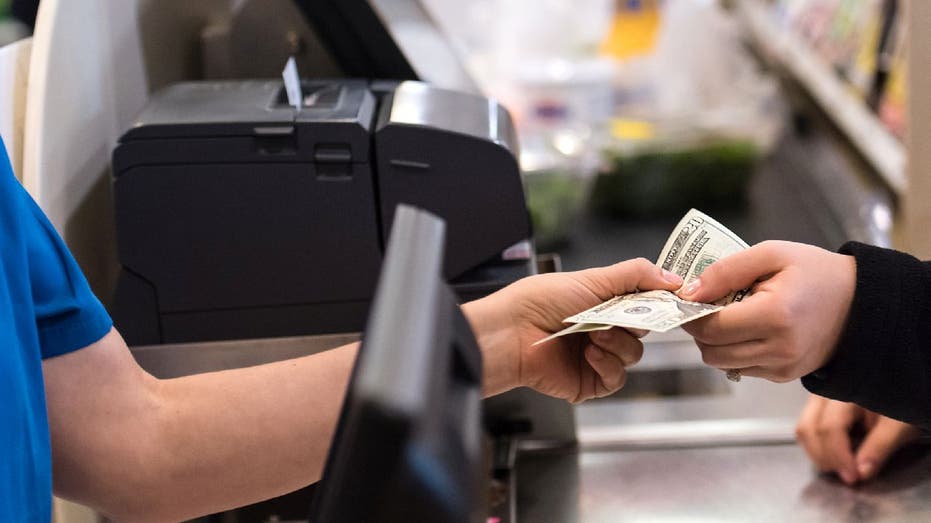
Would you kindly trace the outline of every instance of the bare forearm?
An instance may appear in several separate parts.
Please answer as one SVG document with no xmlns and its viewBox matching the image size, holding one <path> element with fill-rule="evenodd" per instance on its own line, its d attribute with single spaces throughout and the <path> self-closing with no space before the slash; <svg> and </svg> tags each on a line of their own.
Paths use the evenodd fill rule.
<svg viewBox="0 0 931 523">
<path fill-rule="evenodd" d="M 164 448 L 172 453 L 170 481 L 158 482 L 164 490 L 159 497 L 181 506 L 198 507 L 191 514 L 216 511 L 265 499 L 297 489 L 319 479 L 337 422 L 346 386 L 356 352 L 356 346 L 352 345 L 307 357 L 243 369 L 186 377 L 163 382 L 160 393 L 164 406 L 163 437 Z"/>
<path fill-rule="evenodd" d="M 44 366 L 53 448 L 55 489 L 58 494 L 92 506 L 118 520 L 179 520 L 247 504 L 288 492 L 317 480 L 321 474 L 356 352 L 355 344 L 311 356 L 253 367 L 167 380 L 154 379 L 137 366 L 115 330 L 98 343 L 71 354 L 49 360 Z"/>
</svg>

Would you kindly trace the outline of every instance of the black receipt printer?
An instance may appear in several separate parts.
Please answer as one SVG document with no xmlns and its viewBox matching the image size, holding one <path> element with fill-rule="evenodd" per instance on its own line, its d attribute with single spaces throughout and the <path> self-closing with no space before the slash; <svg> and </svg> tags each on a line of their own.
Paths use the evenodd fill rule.
<svg viewBox="0 0 931 523">
<path fill-rule="evenodd" d="M 188 82 L 174 85 L 154 95 L 134 126 L 123 135 L 113 153 L 114 200 L 120 273 L 111 312 L 118 328 L 131 345 L 170 343 L 359 331 L 364 324 L 396 205 L 406 203 L 430 210 L 448 222 L 445 273 L 462 301 L 480 297 L 534 271 L 530 226 L 518 164 L 516 135 L 509 114 L 496 102 L 481 96 L 437 88 L 421 82 L 376 82 L 342 79 L 303 81 L 303 107 L 289 106 L 281 81 Z"/>
</svg>

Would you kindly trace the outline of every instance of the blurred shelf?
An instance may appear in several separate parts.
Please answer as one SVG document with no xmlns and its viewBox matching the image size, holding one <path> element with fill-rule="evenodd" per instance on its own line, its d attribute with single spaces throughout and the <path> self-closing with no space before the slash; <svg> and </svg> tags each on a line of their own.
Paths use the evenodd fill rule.
<svg viewBox="0 0 931 523">
<path fill-rule="evenodd" d="M 829 66 L 822 61 L 796 33 L 779 28 L 773 19 L 767 5 L 761 0 L 738 0 L 735 5 L 751 36 L 754 44 L 766 58 L 776 63 L 795 79 L 811 96 L 877 172 L 886 184 L 898 195 L 902 195 L 907 191 L 906 162 L 906 149 L 902 142 L 894 136 L 834 72 Z"/>
</svg>

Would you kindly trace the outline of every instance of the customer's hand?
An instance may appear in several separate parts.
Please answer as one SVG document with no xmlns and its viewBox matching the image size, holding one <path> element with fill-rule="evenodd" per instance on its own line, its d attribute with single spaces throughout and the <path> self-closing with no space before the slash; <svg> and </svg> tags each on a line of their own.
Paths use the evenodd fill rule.
<svg viewBox="0 0 931 523">
<path fill-rule="evenodd" d="M 916 427 L 875 413 L 854 404 L 841 402 L 812 395 L 800 416 L 796 430 L 797 439 L 818 469 L 823 472 L 834 472 L 848 485 L 872 479 L 895 451 L 918 437 L 921 431 Z M 866 433 L 862 443 L 854 449 L 850 431 L 860 424 Z"/>
<path fill-rule="evenodd" d="M 608 395 L 622 387 L 626 379 L 625 368 L 639 361 L 643 350 L 641 342 L 631 332 L 616 328 L 608 330 L 564 336 L 537 346 L 531 346 L 543 338 L 566 327 L 564 319 L 618 295 L 640 290 L 666 289 L 674 290 L 681 286 L 682 279 L 657 267 L 645 259 L 636 259 L 605 267 L 575 272 L 546 274 L 523 279 L 485 298 L 464 305 L 463 309 L 472 326 L 483 352 L 486 396 L 520 386 L 527 386 L 549 395 L 575 402 Z"/>
<path fill-rule="evenodd" d="M 709 302 L 719 299 L 733 291 L 752 287 L 752 293 L 741 302 L 731 304 L 719 312 L 686 324 L 682 327 L 695 338 L 705 363 L 721 369 L 740 369 L 743 376 L 761 377 L 778 382 L 790 381 L 817 370 L 830 359 L 845 325 L 855 288 L 856 267 L 854 258 L 803 244 L 779 241 L 767 241 L 713 263 L 695 280 L 678 292 L 681 297 L 692 301 Z"/>
</svg>

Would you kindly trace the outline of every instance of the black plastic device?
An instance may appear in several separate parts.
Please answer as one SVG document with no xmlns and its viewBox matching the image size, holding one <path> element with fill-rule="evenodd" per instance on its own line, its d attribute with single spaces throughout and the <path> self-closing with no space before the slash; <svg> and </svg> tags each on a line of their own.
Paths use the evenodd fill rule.
<svg viewBox="0 0 931 523">
<path fill-rule="evenodd" d="M 511 260 L 502 259 L 503 250 L 531 236 L 517 159 L 517 142 L 508 113 L 494 101 L 477 95 L 441 89 L 420 82 L 384 83 L 342 79 L 306 81 L 301 110 L 285 104 L 280 81 L 191 82 L 176 84 L 154 95 L 134 126 L 123 135 L 113 153 L 114 200 L 120 273 L 111 314 L 129 345 L 175 343 L 360 331 L 373 293 L 394 208 L 401 202 L 427 209 L 446 219 L 448 230 L 444 268 L 462 301 L 480 297 L 533 272 L 532 252 Z"/>
<path fill-rule="evenodd" d="M 405 523 L 424 520 L 433 523 L 484 523 L 483 470 L 484 457 L 481 436 L 481 357 L 476 341 L 448 286 L 441 279 L 444 225 L 441 219 L 409 206 L 399 206 L 394 219 L 391 236 L 375 297 L 323 477 L 316 490 L 310 522 L 344 523 L 364 522 Z"/>
</svg>

